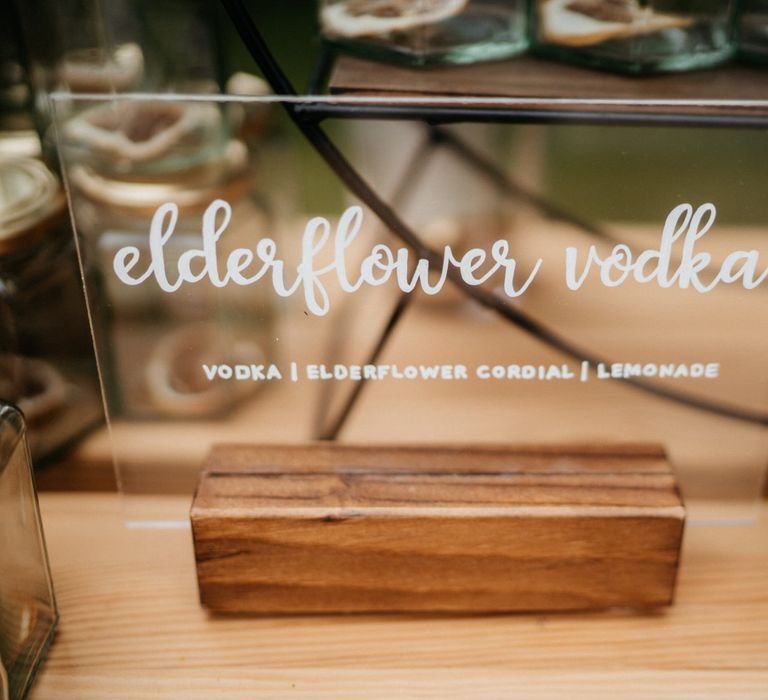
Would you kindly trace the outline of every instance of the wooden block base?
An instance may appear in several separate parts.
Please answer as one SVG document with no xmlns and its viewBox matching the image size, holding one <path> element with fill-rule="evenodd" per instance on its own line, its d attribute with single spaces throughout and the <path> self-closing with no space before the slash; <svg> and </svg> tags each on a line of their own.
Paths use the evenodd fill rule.
<svg viewBox="0 0 768 700">
<path fill-rule="evenodd" d="M 672 602 L 685 515 L 675 482 L 662 449 L 654 447 L 429 447 L 355 446 L 322 444 L 295 446 L 218 446 L 211 452 L 202 474 L 191 512 L 201 603 L 215 612 L 278 613 L 400 611 L 542 611 L 664 606 Z"/>
</svg>

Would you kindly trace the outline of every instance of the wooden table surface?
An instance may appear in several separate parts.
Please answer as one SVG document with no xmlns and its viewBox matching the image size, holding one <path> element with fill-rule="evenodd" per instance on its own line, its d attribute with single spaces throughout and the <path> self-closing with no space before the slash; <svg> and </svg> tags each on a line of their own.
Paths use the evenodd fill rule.
<svg viewBox="0 0 768 700">
<path fill-rule="evenodd" d="M 119 499 L 113 494 L 42 493 L 41 504 L 61 616 L 60 631 L 30 700 L 137 700 L 163 698 L 210 700 L 217 698 L 436 698 L 615 699 L 766 699 L 768 691 L 768 505 L 753 526 L 690 526 L 686 533 L 677 604 L 673 608 L 653 614 L 612 613 L 604 614 L 452 617 L 383 616 L 256 618 L 210 618 L 198 603 L 189 530 L 130 530 L 124 527 Z M 169 508 L 185 507 L 178 497 L 165 497 Z"/>
</svg>

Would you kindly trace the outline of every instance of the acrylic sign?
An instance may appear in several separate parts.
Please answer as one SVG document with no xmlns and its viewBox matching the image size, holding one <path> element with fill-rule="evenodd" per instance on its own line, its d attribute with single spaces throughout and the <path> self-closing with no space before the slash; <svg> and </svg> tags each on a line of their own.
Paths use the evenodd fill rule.
<svg viewBox="0 0 768 700">
<path fill-rule="evenodd" d="M 376 205 L 352 194 L 283 114 L 280 98 L 252 101 L 127 98 L 58 103 L 62 157 L 76 228 L 121 486 L 126 493 L 192 492 L 200 462 L 214 442 L 298 442 L 325 437 L 357 442 L 600 443 L 654 442 L 666 445 L 689 499 L 755 502 L 768 458 L 768 380 L 763 363 L 768 346 L 768 257 L 765 140 L 748 129 L 707 133 L 712 155 L 673 129 L 535 127 L 537 143 L 560 145 L 531 155 L 522 145 L 533 133 L 511 125 L 465 125 L 451 132 L 476 147 L 501 177 L 530 180 L 515 196 L 484 179 L 457 156 L 434 144 L 426 156 L 418 149 L 424 125 L 388 122 L 343 122 L 335 128 L 341 151 L 413 234 L 412 240 L 383 223 Z M 138 147 L 123 142 L 132 135 L 131 122 L 159 125 Z M 590 154 L 578 152 L 584 142 L 593 144 Z M 718 179 L 706 167 L 718 164 Z"/>
</svg>

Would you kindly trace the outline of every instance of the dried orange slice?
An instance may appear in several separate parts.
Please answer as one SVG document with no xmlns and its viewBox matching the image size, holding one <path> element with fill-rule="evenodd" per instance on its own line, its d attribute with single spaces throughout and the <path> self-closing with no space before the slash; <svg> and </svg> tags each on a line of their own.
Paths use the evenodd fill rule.
<svg viewBox="0 0 768 700">
<path fill-rule="evenodd" d="M 667 14 L 658 13 L 649 8 L 642 8 L 636 0 L 543 0 L 539 11 L 540 17 L 542 38 L 545 42 L 569 46 L 588 46 L 612 39 L 621 39 L 663 30 L 688 26 L 692 22 L 688 18 Z"/>
<path fill-rule="evenodd" d="M 468 0 L 345 0 L 330 5 L 326 5 L 321 14 L 322 23 L 326 32 L 333 35 L 348 37 L 356 37 L 387 34 L 396 31 L 404 31 L 439 22 L 458 14 L 465 8 Z"/>
</svg>

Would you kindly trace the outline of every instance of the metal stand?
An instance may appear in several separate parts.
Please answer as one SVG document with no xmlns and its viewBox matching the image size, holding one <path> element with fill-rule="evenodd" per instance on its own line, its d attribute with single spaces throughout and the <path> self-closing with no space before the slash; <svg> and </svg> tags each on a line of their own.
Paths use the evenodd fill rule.
<svg viewBox="0 0 768 700">
<path fill-rule="evenodd" d="M 320 125 L 328 117 L 414 119 L 428 123 L 433 135 L 432 143 L 446 145 L 509 194 L 522 195 L 548 216 L 567 221 L 604 240 L 612 240 L 609 234 L 593 224 L 580 220 L 539 197 L 524 191 L 454 135 L 434 125 L 460 121 L 525 121 L 543 123 L 588 118 L 577 113 L 562 115 L 524 110 L 510 110 L 469 106 L 457 107 L 380 104 L 365 105 L 322 103 L 309 100 L 305 103 L 285 102 L 284 107 L 292 121 L 351 193 L 363 201 L 385 226 L 421 258 L 439 267 L 443 256 L 424 244 L 414 232 L 365 180 L 339 150 Z M 466 284 L 456 269 L 451 269 L 446 278 L 469 298 L 568 357 L 591 365 L 610 364 L 610 359 L 602 357 L 563 337 L 543 323 L 492 292 Z M 297 92 L 274 58 L 241 0 L 221 0 L 243 41 L 276 95 L 297 97 Z M 768 414 L 703 398 L 689 393 L 666 388 L 638 378 L 615 379 L 652 395 L 692 408 L 731 419 L 763 426 L 768 425 Z M 690 118 L 672 114 L 652 115 L 611 114 L 611 124 L 690 124 Z M 336 439 L 363 388 L 362 384 L 352 393 L 332 427 L 321 434 L 325 439 Z M 382 351 L 391 332 L 403 316 L 408 301 L 400 299 L 395 307 L 376 345 L 374 358 Z M 332 65 L 332 54 L 325 51 L 308 85 L 313 94 L 317 94 Z M 710 125 L 726 125 L 721 116 Z M 602 118 L 590 112 L 589 121 Z"/>
</svg>

